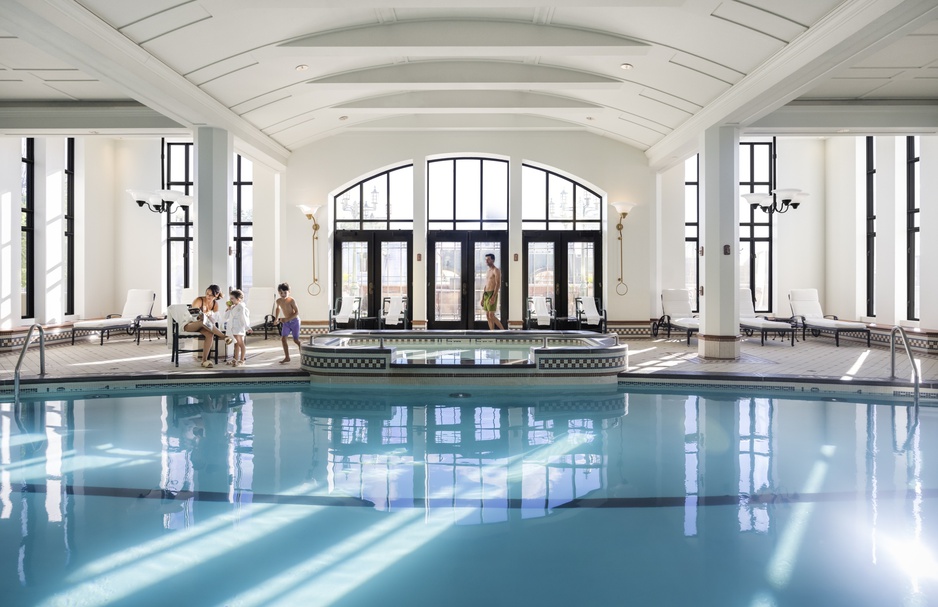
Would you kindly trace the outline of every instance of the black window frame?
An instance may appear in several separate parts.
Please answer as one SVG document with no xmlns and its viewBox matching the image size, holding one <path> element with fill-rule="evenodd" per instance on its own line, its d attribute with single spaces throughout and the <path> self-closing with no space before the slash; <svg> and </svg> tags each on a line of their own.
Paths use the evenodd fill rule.
<svg viewBox="0 0 938 607">
<path fill-rule="evenodd" d="M 25 305 L 21 313 L 22 319 L 35 318 L 35 160 L 34 139 L 28 136 L 24 141 L 22 153 L 21 214 L 21 258 L 23 266 L 21 270 L 21 290 L 25 290 Z"/>
<path fill-rule="evenodd" d="M 699 172 L 700 168 L 699 162 L 700 154 L 695 155 L 696 171 L 697 180 L 688 180 L 685 173 L 684 189 L 685 189 L 684 197 L 685 219 L 685 243 L 693 243 L 695 252 L 695 282 L 694 295 L 693 299 L 694 303 L 693 312 L 699 312 L 700 263 L 700 233 L 699 229 L 700 213 L 700 176 Z M 696 221 L 687 221 L 686 208 L 687 191 L 689 187 L 695 188 L 696 206 Z M 689 236 L 690 232 L 693 232 L 693 236 Z"/>
<path fill-rule="evenodd" d="M 749 275 L 746 282 L 750 290 L 754 295 L 755 277 L 756 242 L 768 242 L 768 296 L 766 300 L 769 304 L 769 309 L 754 308 L 757 313 L 772 313 L 771 306 L 774 301 L 774 213 L 768 213 L 746 204 L 749 212 L 749 221 L 744 223 L 742 215 L 739 222 L 739 246 L 748 248 L 750 260 L 749 265 Z M 755 192 L 757 187 L 767 188 L 768 193 L 775 189 L 776 169 L 776 138 L 772 137 L 771 141 L 762 141 L 740 142 L 738 147 L 748 146 L 752 148 L 749 152 L 749 172 L 750 178 L 747 182 L 740 179 L 739 186 L 740 194 Z M 768 181 L 756 181 L 753 177 L 755 173 L 755 146 L 769 146 L 768 155 L 769 162 L 768 173 Z M 767 227 L 768 237 L 755 237 L 756 228 Z M 766 219 L 763 223 L 755 220 L 765 214 Z M 743 238 L 743 229 L 748 230 L 748 236 Z M 743 287 L 742 276 L 739 287 Z"/>
<path fill-rule="evenodd" d="M 918 153 L 918 141 L 916 136 L 906 136 L 907 165 L 906 169 L 907 193 L 906 217 L 907 273 L 906 281 L 907 289 L 907 319 L 915 321 L 920 320 L 915 300 L 917 263 L 915 255 L 916 245 L 920 236 L 919 220 L 920 216 L 920 204 L 916 196 L 917 170 L 920 166 L 920 157 Z"/>
<path fill-rule="evenodd" d="M 875 189 L 876 177 L 874 137 L 868 135 L 865 139 L 865 161 L 866 171 L 865 175 L 866 229 L 866 317 L 875 317 L 876 313 L 875 306 L 875 280 L 876 246 L 876 202 Z"/>
<path fill-rule="evenodd" d="M 547 231 L 601 231 L 606 217 L 604 197 L 592 189 L 580 182 L 545 168 L 527 163 L 522 163 L 522 170 L 529 169 L 544 172 L 545 188 L 544 206 L 545 214 L 545 219 L 532 219 L 521 216 L 522 230 Z M 552 219 L 550 206 L 554 204 L 550 185 L 551 176 L 569 183 L 572 191 L 571 205 L 573 214 L 572 219 Z M 579 190 L 585 190 L 591 196 L 596 199 L 599 209 L 599 219 L 578 219 L 578 210 L 580 206 L 577 200 Z M 562 198 L 565 190 L 558 195 Z"/>
<path fill-rule="evenodd" d="M 64 311 L 65 315 L 73 315 L 75 311 L 75 224 L 76 214 L 75 191 L 75 138 L 69 137 L 66 141 L 66 152 L 64 176 L 65 180 L 64 223 L 64 266 L 66 270 Z"/>
<path fill-rule="evenodd" d="M 426 204 L 427 221 L 430 231 L 508 231 L 510 207 L 510 165 L 508 159 L 471 156 L 454 156 L 428 160 L 426 173 L 427 189 L 428 194 Z M 459 189 L 457 163 L 467 161 L 480 161 L 479 182 L 478 219 L 458 219 L 457 207 L 457 193 Z M 505 219 L 486 220 L 483 216 L 485 191 L 485 170 L 487 162 L 504 163 L 506 170 L 507 178 L 505 184 Z M 430 167 L 441 163 L 451 163 L 453 175 L 452 182 L 452 198 L 451 219 L 439 219 L 434 217 L 433 211 L 441 206 L 440 201 L 430 199 L 432 191 L 430 185 L 431 172 Z"/>
<path fill-rule="evenodd" d="M 244 221 L 242 204 L 243 188 L 248 187 L 253 188 L 253 181 L 245 181 L 242 177 L 242 164 L 245 159 L 239 154 L 235 154 L 234 170 L 235 178 L 233 183 L 234 199 L 233 235 L 234 253 L 234 280 L 236 288 L 243 289 L 243 251 L 244 243 L 249 242 L 253 243 L 253 221 Z"/>
<path fill-rule="evenodd" d="M 168 299 L 173 291 L 172 258 L 173 242 L 183 242 L 183 289 L 190 288 L 192 273 L 192 261 L 190 253 L 194 240 L 193 220 L 190 207 L 180 205 L 171 213 L 166 213 L 166 250 L 167 278 L 166 291 Z M 191 195 L 194 188 L 194 181 L 192 173 L 192 154 L 195 145 L 191 142 L 170 142 L 163 138 L 162 142 L 161 167 L 162 173 L 163 189 L 177 189 L 185 195 Z M 177 147 L 182 150 L 185 157 L 183 178 L 179 179 L 171 172 L 173 152 Z M 183 236 L 173 236 L 173 228 L 182 228 Z M 180 212 L 184 214 L 182 221 L 174 221 L 173 216 Z"/>
<path fill-rule="evenodd" d="M 391 174 L 397 171 L 407 169 L 413 169 L 413 163 L 407 163 L 387 170 L 370 175 L 333 196 L 333 227 L 335 232 L 382 231 L 413 230 L 413 205 L 409 206 L 411 210 L 407 218 L 392 214 L 391 197 Z M 366 183 L 385 178 L 386 206 L 382 217 L 368 217 L 368 211 L 365 207 L 365 195 L 364 188 Z M 357 189 L 358 198 L 357 219 L 342 218 L 339 212 L 341 205 L 348 204 L 350 198 L 349 194 Z"/>
</svg>

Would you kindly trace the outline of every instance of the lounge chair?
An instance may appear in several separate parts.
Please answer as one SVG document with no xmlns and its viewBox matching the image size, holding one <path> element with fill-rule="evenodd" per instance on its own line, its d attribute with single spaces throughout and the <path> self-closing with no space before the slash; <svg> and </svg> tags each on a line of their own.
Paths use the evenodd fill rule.
<svg viewBox="0 0 938 607">
<path fill-rule="evenodd" d="M 594 297 L 576 297 L 575 303 L 577 330 L 583 330 L 584 326 L 589 330 L 589 327 L 594 327 L 601 333 L 605 333 L 607 322 L 606 310 L 601 305 L 598 298 Z"/>
<path fill-rule="evenodd" d="M 103 319 L 80 321 L 73 323 L 71 331 L 71 344 L 75 343 L 76 331 L 91 332 L 97 332 L 100 336 L 100 344 L 103 345 L 105 337 L 109 339 L 111 331 L 125 331 L 129 336 L 133 334 L 138 317 L 147 317 L 151 314 L 155 299 L 155 294 L 154 290 L 138 289 L 129 289 L 121 314 L 110 314 Z"/>
<path fill-rule="evenodd" d="M 406 295 L 384 296 L 382 303 L 382 308 L 379 314 L 378 323 L 379 329 L 386 329 L 390 326 L 394 327 L 400 324 L 403 329 L 407 329 L 408 323 L 408 310 L 407 306 L 408 300 Z"/>
<path fill-rule="evenodd" d="M 265 287 L 251 286 L 245 298 L 246 305 L 251 314 L 251 318 L 255 320 L 250 327 L 254 331 L 264 330 L 264 340 L 268 339 L 268 334 L 280 335 L 277 329 L 276 304 L 278 293 L 273 287 Z"/>
<path fill-rule="evenodd" d="M 670 338 L 672 328 L 686 331 L 687 345 L 689 346 L 692 335 L 700 331 L 700 319 L 693 314 L 691 307 L 689 291 L 685 289 L 664 289 L 661 295 L 663 315 L 652 325 L 652 335 L 657 336 L 659 330 L 662 326 L 667 328 L 667 337 Z"/>
<path fill-rule="evenodd" d="M 178 368 L 179 364 L 179 355 L 183 353 L 194 352 L 202 353 L 201 344 L 194 348 L 184 348 L 186 340 L 196 340 L 200 341 L 206 338 L 199 332 L 186 332 L 183 327 L 197 317 L 191 313 L 189 304 L 174 304 L 167 307 L 166 328 L 172 339 L 168 340 L 172 351 L 171 360 Z M 210 358 L 214 350 L 214 362 L 217 366 L 219 349 L 218 337 L 213 335 L 213 346 L 209 353 Z"/>
<path fill-rule="evenodd" d="M 360 311 L 361 297 L 355 296 L 344 296 L 336 299 L 333 309 L 329 311 L 328 323 L 330 332 L 336 330 L 340 324 L 346 325 L 346 328 L 358 328 L 358 320 L 360 316 Z"/>
<path fill-rule="evenodd" d="M 871 334 L 865 323 L 839 320 L 836 316 L 823 314 L 816 289 L 792 289 L 789 294 L 789 298 L 793 316 L 799 319 L 803 333 L 803 340 L 806 335 L 806 331 L 810 329 L 813 336 L 817 337 L 823 332 L 833 332 L 835 339 L 835 345 L 839 347 L 839 337 L 841 333 L 866 335 L 867 347 L 871 346 Z"/>
<path fill-rule="evenodd" d="M 752 296 L 750 289 L 742 288 L 739 291 L 739 321 L 741 330 L 749 336 L 758 331 L 761 335 L 761 345 L 764 346 L 766 335 L 770 333 L 775 333 L 784 338 L 787 333 L 790 337 L 792 346 L 794 346 L 795 338 L 795 329 L 789 322 L 773 321 L 755 314 Z"/>
<path fill-rule="evenodd" d="M 556 317 L 552 297 L 538 296 L 532 296 L 527 298 L 527 307 L 525 321 L 525 329 L 531 329 L 535 327 L 542 329 L 555 329 L 556 325 Z"/>
</svg>

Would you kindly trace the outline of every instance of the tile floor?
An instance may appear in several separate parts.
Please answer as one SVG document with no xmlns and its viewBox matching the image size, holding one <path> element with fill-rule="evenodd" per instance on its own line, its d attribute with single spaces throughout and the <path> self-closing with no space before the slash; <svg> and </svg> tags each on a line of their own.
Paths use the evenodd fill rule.
<svg viewBox="0 0 938 607">
<path fill-rule="evenodd" d="M 741 357 L 735 361 L 704 360 L 698 357 L 696 339 L 688 347 L 683 338 L 626 340 L 630 350 L 630 373 L 640 375 L 670 372 L 702 376 L 726 374 L 741 374 L 759 377 L 802 376 L 840 380 L 861 379 L 886 380 L 890 378 L 890 353 L 888 349 L 875 346 L 869 349 L 859 342 L 847 342 L 836 348 L 831 338 L 808 338 L 807 342 L 798 341 L 794 347 L 783 341 L 769 341 L 761 347 L 757 338 L 742 338 Z M 113 337 L 103 346 L 91 338 L 79 343 L 46 346 L 46 380 L 99 376 L 106 377 L 144 376 L 148 375 L 193 376 L 223 372 L 250 375 L 295 374 L 300 371 L 296 346 L 291 343 L 291 362 L 279 364 L 284 355 L 279 339 L 248 336 L 246 366 L 234 369 L 221 363 L 213 369 L 202 369 L 192 354 L 184 355 L 179 367 L 173 366 L 165 340 L 145 339 L 138 346 L 130 337 Z M 21 370 L 21 381 L 27 381 L 39 378 L 40 360 L 38 346 L 34 344 L 26 354 Z M 938 383 L 938 356 L 916 354 L 923 383 Z M 11 382 L 19 355 L 19 351 L 0 354 L 0 382 Z M 896 348 L 896 370 L 900 379 L 911 379 L 911 371 L 904 349 Z"/>
</svg>

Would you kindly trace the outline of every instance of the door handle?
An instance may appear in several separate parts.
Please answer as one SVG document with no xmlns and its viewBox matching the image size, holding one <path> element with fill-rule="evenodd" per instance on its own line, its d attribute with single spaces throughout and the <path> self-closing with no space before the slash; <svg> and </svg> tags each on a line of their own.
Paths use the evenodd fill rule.
<svg viewBox="0 0 938 607">
<path fill-rule="evenodd" d="M 461 286 L 462 288 L 462 295 L 465 296 L 466 294 L 466 283 L 463 282 Z"/>
<path fill-rule="evenodd" d="M 555 296 L 558 295 L 559 295 L 559 282 L 555 283 L 555 293 L 554 291 Z"/>
<path fill-rule="evenodd" d="M 372 282 L 369 282 L 368 285 L 368 291 L 369 295 L 372 295 L 374 290 L 374 286 Z"/>
</svg>

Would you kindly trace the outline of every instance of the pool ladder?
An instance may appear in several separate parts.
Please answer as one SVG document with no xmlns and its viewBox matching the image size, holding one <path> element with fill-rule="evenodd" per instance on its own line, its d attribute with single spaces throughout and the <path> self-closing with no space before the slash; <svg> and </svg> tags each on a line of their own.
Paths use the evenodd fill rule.
<svg viewBox="0 0 938 607">
<path fill-rule="evenodd" d="M 29 329 L 14 370 L 14 402 L 19 403 L 20 368 L 24 359 L 25 354 L 31 342 L 32 335 L 34 329 L 38 328 L 39 332 L 40 354 L 40 376 L 45 375 L 44 331 L 43 327 L 38 324 L 32 324 Z"/>
<path fill-rule="evenodd" d="M 895 355 L 896 335 L 897 333 L 901 335 L 903 345 L 910 363 L 912 369 L 914 384 L 914 401 L 916 416 L 917 417 L 919 402 L 919 391 L 920 377 L 918 368 L 915 363 L 908 341 L 907 335 L 901 326 L 894 326 L 891 331 L 890 338 L 891 370 L 891 378 L 897 378 L 896 373 Z"/>
</svg>

